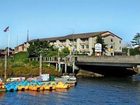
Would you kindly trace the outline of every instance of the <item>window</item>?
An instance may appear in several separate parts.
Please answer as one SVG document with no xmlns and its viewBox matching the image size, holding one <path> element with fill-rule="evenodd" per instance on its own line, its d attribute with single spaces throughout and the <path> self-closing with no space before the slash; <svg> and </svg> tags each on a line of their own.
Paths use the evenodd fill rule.
<svg viewBox="0 0 140 105">
<path fill-rule="evenodd" d="M 84 45 L 82 45 L 82 49 L 84 49 Z"/>
<path fill-rule="evenodd" d="M 113 49 L 113 46 L 109 47 L 112 49 Z"/>
<path fill-rule="evenodd" d="M 121 50 L 121 47 L 118 48 Z"/>
<path fill-rule="evenodd" d="M 22 45 L 22 51 L 24 51 L 24 45 Z"/>
<path fill-rule="evenodd" d="M 121 43 L 121 40 L 118 42 Z"/>
<path fill-rule="evenodd" d="M 113 39 L 111 37 L 111 42 L 113 42 Z"/>
</svg>

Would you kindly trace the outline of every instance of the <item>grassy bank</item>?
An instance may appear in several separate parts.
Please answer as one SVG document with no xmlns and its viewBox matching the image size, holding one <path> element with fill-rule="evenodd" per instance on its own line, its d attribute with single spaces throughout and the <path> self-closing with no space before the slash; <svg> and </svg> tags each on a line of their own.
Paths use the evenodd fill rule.
<svg viewBox="0 0 140 105">
<path fill-rule="evenodd" d="M 10 77 L 15 77 L 20 76 L 31 77 L 38 76 L 39 74 L 39 62 L 31 61 L 28 60 L 28 54 L 23 52 L 21 53 L 19 53 L 8 59 L 8 63 L 7 76 Z M 50 67 L 47 63 L 43 63 L 43 66 L 42 73 L 50 73 L 48 74 L 57 76 L 61 74 L 59 72 L 55 70 L 55 67 L 51 65 Z M 1 60 L 0 63 L 0 75 L 1 73 L 0 77 L 3 77 L 4 75 L 4 61 Z"/>
</svg>

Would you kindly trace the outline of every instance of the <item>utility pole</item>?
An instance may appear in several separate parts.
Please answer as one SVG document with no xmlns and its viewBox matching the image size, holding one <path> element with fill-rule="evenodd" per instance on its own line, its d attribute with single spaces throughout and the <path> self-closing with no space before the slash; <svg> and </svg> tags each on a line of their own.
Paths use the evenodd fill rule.
<svg viewBox="0 0 140 105">
<path fill-rule="evenodd" d="M 29 41 L 29 30 L 27 30 L 27 44 Z"/>
</svg>

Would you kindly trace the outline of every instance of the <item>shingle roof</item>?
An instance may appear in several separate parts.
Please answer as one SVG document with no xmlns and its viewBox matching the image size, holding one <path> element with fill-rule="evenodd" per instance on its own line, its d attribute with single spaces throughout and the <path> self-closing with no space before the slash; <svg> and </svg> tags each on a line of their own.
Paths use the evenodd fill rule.
<svg viewBox="0 0 140 105">
<path fill-rule="evenodd" d="M 82 38 L 85 39 L 83 38 L 96 37 L 97 35 L 101 35 L 108 32 L 111 34 L 109 35 L 115 36 L 121 39 L 123 39 L 118 36 L 108 31 L 101 31 L 99 32 L 95 32 L 85 33 L 71 34 L 64 36 L 58 37 L 46 38 L 42 38 L 38 40 L 45 41 L 53 41 L 60 40 L 73 39 L 81 38 L 82 40 Z M 31 40 L 30 42 L 37 40 L 38 39 L 33 39 L 35 40 Z M 104 35 L 104 37 L 105 37 L 105 36 Z"/>
</svg>

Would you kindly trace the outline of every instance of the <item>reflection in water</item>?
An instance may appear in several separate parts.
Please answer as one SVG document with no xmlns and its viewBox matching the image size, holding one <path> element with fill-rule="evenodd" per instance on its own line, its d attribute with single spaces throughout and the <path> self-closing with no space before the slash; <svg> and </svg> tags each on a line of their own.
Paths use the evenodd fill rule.
<svg viewBox="0 0 140 105">
<path fill-rule="evenodd" d="M 2 99 L 4 97 L 5 93 L 6 92 L 0 92 L 0 99 Z"/>
<path fill-rule="evenodd" d="M 140 105 L 140 77 L 138 76 L 134 76 L 136 77 L 128 78 L 100 78 L 94 79 L 96 78 L 82 79 L 82 78 L 78 80 L 78 85 L 75 87 L 68 90 L 63 90 L 59 89 L 52 91 L 42 91 L 38 92 L 34 91 L 30 91 L 12 92 L 7 92 L 2 95 L 0 92 L 0 96 L 1 94 L 2 98 L 0 98 L 0 105 Z"/>
<path fill-rule="evenodd" d="M 44 93 L 44 95 L 49 94 L 53 93 L 52 92 L 56 93 L 55 92 L 59 93 L 57 92 L 61 93 L 62 92 L 67 92 L 69 90 L 67 89 L 55 89 L 57 90 L 47 91 L 38 91 L 40 92 L 36 91 L 17 91 L 18 94 L 21 95 L 19 94 L 24 94 L 25 93 L 33 96 L 37 96 L 41 94 L 43 95 Z"/>
<path fill-rule="evenodd" d="M 57 89 L 54 91 L 59 92 L 67 92 L 69 90 L 67 89 Z"/>
<path fill-rule="evenodd" d="M 25 93 L 30 95 L 35 96 L 39 95 L 40 93 L 36 91 L 18 91 L 19 96 L 21 93 L 21 95 Z"/>
</svg>

